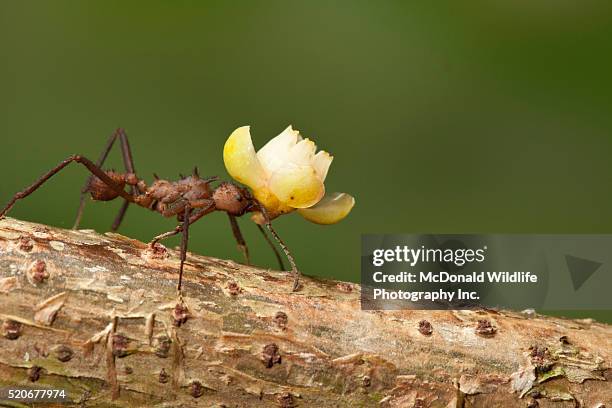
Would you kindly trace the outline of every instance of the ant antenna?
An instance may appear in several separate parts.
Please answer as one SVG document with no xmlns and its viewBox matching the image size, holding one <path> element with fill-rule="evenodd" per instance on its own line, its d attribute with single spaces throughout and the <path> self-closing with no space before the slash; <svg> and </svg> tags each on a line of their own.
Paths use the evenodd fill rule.
<svg viewBox="0 0 612 408">
<path fill-rule="evenodd" d="M 193 176 L 195 177 L 199 177 L 199 171 L 197 166 L 194 166 L 193 172 Z"/>
</svg>

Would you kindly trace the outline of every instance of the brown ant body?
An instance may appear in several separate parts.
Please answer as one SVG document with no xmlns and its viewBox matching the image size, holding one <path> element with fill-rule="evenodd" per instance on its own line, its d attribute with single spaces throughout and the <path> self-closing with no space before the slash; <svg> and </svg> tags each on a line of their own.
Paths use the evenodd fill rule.
<svg viewBox="0 0 612 408">
<path fill-rule="evenodd" d="M 183 269 L 186 256 L 189 234 L 189 227 L 206 215 L 216 211 L 222 211 L 228 214 L 234 236 L 249 265 L 248 249 L 237 222 L 236 218 L 249 212 L 258 211 L 263 215 L 266 227 L 277 241 L 287 256 L 295 276 L 293 290 L 297 290 L 299 283 L 299 272 L 290 252 L 273 228 L 265 208 L 251 194 L 247 189 L 229 182 L 222 182 L 215 188 L 211 185 L 218 177 L 200 178 L 196 167 L 190 176 L 182 177 L 177 181 L 163 180 L 156 176 L 154 182 L 149 186 L 136 175 L 131 152 L 126 133 L 123 129 L 117 129 L 111 136 L 99 160 L 95 163 L 79 154 L 70 156 L 41 177 L 34 183 L 23 191 L 17 193 L 0 212 L 0 219 L 4 217 L 17 201 L 30 195 L 54 175 L 73 162 L 80 163 L 92 173 L 81 191 L 81 200 L 73 230 L 79 227 L 87 194 L 95 201 L 110 201 L 121 197 L 124 202 L 111 228 L 112 232 L 118 229 L 130 204 L 134 204 L 159 213 L 165 217 L 177 217 L 179 225 L 172 230 L 155 237 L 149 245 L 153 247 L 161 240 L 182 233 L 179 277 L 177 289 L 181 290 Z M 108 171 L 101 169 L 116 139 L 120 142 L 125 172 Z M 262 227 L 258 224 L 260 230 L 274 251 L 281 268 L 284 269 L 281 257 Z"/>
</svg>

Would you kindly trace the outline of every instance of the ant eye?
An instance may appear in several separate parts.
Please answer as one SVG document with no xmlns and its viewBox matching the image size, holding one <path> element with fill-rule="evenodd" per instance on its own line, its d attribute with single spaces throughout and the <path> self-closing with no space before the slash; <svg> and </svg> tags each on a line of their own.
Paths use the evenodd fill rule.
<svg viewBox="0 0 612 408">
<path fill-rule="evenodd" d="M 238 201 L 242 201 L 243 199 L 243 197 L 242 196 L 238 194 L 238 195 L 235 196 L 235 199 Z"/>
</svg>

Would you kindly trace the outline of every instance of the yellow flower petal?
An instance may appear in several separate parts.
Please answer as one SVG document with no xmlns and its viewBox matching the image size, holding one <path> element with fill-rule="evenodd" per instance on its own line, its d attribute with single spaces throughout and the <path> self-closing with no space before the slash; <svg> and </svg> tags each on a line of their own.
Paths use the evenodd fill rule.
<svg viewBox="0 0 612 408">
<path fill-rule="evenodd" d="M 228 172 L 234 179 L 254 189 L 256 189 L 266 184 L 266 175 L 259 161 L 252 143 L 249 126 L 244 126 L 235 130 L 230 136 L 226 142 L 224 147 L 223 156 L 225 165 Z"/>
<path fill-rule="evenodd" d="M 269 141 L 257 152 L 257 156 L 265 171 L 270 175 L 283 165 L 287 158 L 291 149 L 301 138 L 298 131 L 293 129 L 291 125 L 290 125 L 280 134 Z"/>
<path fill-rule="evenodd" d="M 328 152 L 324 151 L 320 151 L 313 157 L 312 164 L 320 178 L 324 182 L 333 158 Z"/>
<path fill-rule="evenodd" d="M 307 138 L 300 141 L 291 148 L 287 157 L 287 161 L 297 166 L 307 166 L 311 165 L 316 151 L 316 146 L 314 142 Z"/>
<path fill-rule="evenodd" d="M 279 200 L 269 189 L 264 187 L 254 190 L 254 195 L 257 200 L 266 208 L 268 215 L 271 220 L 281 215 L 289 213 L 296 209 L 292 208 L 281 202 Z M 261 219 L 263 219 L 260 214 Z"/>
<path fill-rule="evenodd" d="M 302 208 L 297 210 L 304 218 L 314 223 L 321 224 L 333 224 L 338 222 L 347 216 L 350 212 L 354 205 L 355 200 L 351 195 L 344 193 L 332 193 L 334 194 L 327 195 L 311 208 Z"/>
<path fill-rule="evenodd" d="M 273 194 L 283 203 L 294 208 L 306 208 L 314 205 L 323 197 L 325 189 L 323 184 L 312 166 L 296 166 L 291 164 L 287 164 L 276 171 L 269 180 L 268 186 Z"/>
</svg>

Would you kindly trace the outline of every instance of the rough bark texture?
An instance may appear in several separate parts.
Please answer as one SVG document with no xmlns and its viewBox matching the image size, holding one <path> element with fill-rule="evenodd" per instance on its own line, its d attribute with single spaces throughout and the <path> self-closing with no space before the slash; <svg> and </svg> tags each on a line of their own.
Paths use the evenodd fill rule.
<svg viewBox="0 0 612 408">
<path fill-rule="evenodd" d="M 292 294 L 290 274 L 192 254 L 188 255 L 182 303 L 175 291 L 179 259 L 176 251 L 159 247 L 153 252 L 144 243 L 115 234 L 99 234 L 88 230 L 72 231 L 10 219 L 0 220 L 0 387 L 32 385 L 67 389 L 72 400 L 81 406 L 328 407 L 595 407 L 612 401 L 610 360 L 612 327 L 587 320 L 568 320 L 525 313 L 498 311 L 400 311 L 376 312 L 360 310 L 359 285 L 328 280 L 304 279 L 302 291 Z"/>
</svg>

